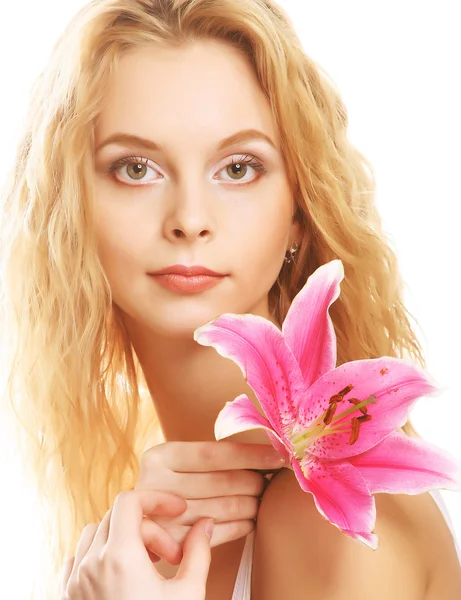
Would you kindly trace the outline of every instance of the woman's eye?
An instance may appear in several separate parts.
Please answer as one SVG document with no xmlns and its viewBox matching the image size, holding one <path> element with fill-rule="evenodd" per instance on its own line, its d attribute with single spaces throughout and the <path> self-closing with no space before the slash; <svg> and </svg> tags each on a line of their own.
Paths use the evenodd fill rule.
<svg viewBox="0 0 461 600">
<path fill-rule="evenodd" d="M 256 180 L 263 174 L 267 172 L 264 166 L 256 157 L 250 155 L 246 155 L 242 157 L 232 157 L 232 161 L 223 168 L 218 171 L 218 173 L 224 172 L 230 179 L 224 179 L 225 182 L 236 182 L 251 183 Z M 117 178 L 130 185 L 138 182 L 144 185 L 152 180 L 146 180 L 147 169 L 156 170 L 148 166 L 149 160 L 141 157 L 134 157 L 132 156 L 123 158 L 111 165 L 108 169 L 109 173 L 117 173 Z M 259 177 L 245 178 L 250 168 L 259 173 Z M 126 173 L 127 178 L 119 177 L 122 170 Z"/>
<path fill-rule="evenodd" d="M 230 177 L 230 181 L 234 181 L 237 182 L 242 181 L 245 183 L 251 183 L 267 172 L 263 164 L 255 157 L 250 155 L 247 155 L 243 157 L 232 157 L 232 162 L 218 172 L 225 172 Z M 259 176 L 255 178 L 245 179 L 245 175 L 249 172 L 249 168 L 259 173 Z"/>
<path fill-rule="evenodd" d="M 148 167 L 148 160 L 141 157 L 134 157 L 130 156 L 122 159 L 113 164 L 109 168 L 109 173 L 115 173 L 119 174 L 122 170 L 125 171 L 128 177 L 130 182 L 141 182 L 144 186 L 145 182 L 145 176 L 148 168 L 154 171 L 153 167 Z M 122 181 L 128 183 L 127 179 L 122 179 Z"/>
</svg>

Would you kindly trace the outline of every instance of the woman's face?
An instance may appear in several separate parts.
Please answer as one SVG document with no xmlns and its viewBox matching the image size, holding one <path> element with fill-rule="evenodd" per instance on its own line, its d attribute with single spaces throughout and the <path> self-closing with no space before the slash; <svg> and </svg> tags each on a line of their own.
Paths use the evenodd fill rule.
<svg viewBox="0 0 461 600">
<path fill-rule="evenodd" d="M 219 41 L 207 40 L 193 43 L 180 49 L 161 47 L 141 48 L 123 56 L 96 129 L 95 181 L 96 187 L 96 209 L 100 259 L 111 286 L 114 301 L 131 324 L 164 336 L 190 336 L 196 328 L 226 312 L 259 314 L 268 318 L 268 293 L 282 268 L 286 250 L 300 237 L 292 218 L 294 205 L 269 104 L 248 62 L 237 50 Z M 162 286 L 169 278 L 153 277 L 147 274 L 174 265 L 201 266 L 226 275 L 217 280 L 217 285 L 202 291 L 179 291 Z M 137 136 L 149 141 L 122 140 L 105 143 L 118 134 Z M 248 130 L 253 131 L 239 140 L 236 135 Z"/>
</svg>

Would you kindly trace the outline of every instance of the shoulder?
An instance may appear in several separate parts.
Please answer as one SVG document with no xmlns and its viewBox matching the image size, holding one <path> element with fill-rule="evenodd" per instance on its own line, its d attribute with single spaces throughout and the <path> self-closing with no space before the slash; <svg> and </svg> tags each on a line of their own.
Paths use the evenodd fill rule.
<svg viewBox="0 0 461 600">
<path fill-rule="evenodd" d="M 390 597 L 405 600 L 420 600 L 426 596 L 434 564 L 434 557 L 428 545 L 431 527 L 423 527 L 429 504 L 425 494 L 418 496 L 375 494 L 377 517 L 375 531 L 379 538 L 379 546 L 375 551 L 343 534 L 324 519 L 317 509 L 312 495 L 302 491 L 292 471 L 284 468 L 270 483 L 262 498 L 256 527 L 252 589 L 254 600 L 268 600 L 293 597 L 303 589 L 308 589 L 312 598 L 329 600 L 362 599 L 386 600 Z M 432 510 L 431 519 L 437 515 Z"/>
<path fill-rule="evenodd" d="M 441 511 L 433 497 L 427 492 L 414 497 L 410 496 L 403 496 L 399 497 L 402 504 L 406 504 L 406 510 L 411 513 L 417 524 L 418 532 L 419 546 L 423 559 L 429 568 L 429 579 L 427 592 L 425 600 L 438 600 L 442 598 L 446 600 L 458 600 L 461 596 L 461 569 L 460 560 L 457 554 L 452 533 Z"/>
</svg>

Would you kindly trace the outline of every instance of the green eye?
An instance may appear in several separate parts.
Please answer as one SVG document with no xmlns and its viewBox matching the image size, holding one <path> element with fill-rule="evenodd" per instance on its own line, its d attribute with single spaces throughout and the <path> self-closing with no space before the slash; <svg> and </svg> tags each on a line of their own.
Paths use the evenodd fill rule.
<svg viewBox="0 0 461 600">
<path fill-rule="evenodd" d="M 138 179 L 142 179 L 145 174 L 146 170 L 146 166 L 145 165 L 140 163 L 136 164 L 132 163 L 132 164 L 127 165 L 127 172 L 129 176 L 136 180 Z"/>
</svg>

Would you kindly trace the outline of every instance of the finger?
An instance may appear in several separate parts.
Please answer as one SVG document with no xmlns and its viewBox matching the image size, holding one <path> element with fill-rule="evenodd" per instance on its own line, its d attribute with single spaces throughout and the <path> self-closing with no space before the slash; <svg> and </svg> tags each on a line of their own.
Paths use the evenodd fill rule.
<svg viewBox="0 0 461 600">
<path fill-rule="evenodd" d="M 218 524 L 215 525 L 211 541 L 211 547 L 215 547 L 241 538 L 246 536 L 255 529 L 255 521 L 251 519 L 249 520 L 244 520 Z"/>
<path fill-rule="evenodd" d="M 83 559 L 86 555 L 92 543 L 98 528 L 98 524 L 91 523 L 86 525 L 82 531 L 77 547 L 71 572 L 69 579 L 73 577 L 78 570 L 79 566 Z"/>
<path fill-rule="evenodd" d="M 234 442 L 223 440 L 218 441 L 211 441 L 195 442 L 192 448 L 191 443 L 178 441 L 161 444 L 155 447 L 155 451 L 161 454 L 165 464 L 172 470 L 176 472 L 204 472 L 225 470 L 258 469 L 262 470 L 279 468 L 284 464 L 281 459 L 281 455 L 269 444 L 258 444 Z M 149 460 L 148 454 L 145 460 Z"/>
<path fill-rule="evenodd" d="M 67 586 L 73 567 L 75 559 L 75 557 L 71 557 L 65 561 L 62 573 L 62 593 L 63 595 L 66 590 Z"/>
<path fill-rule="evenodd" d="M 169 472 L 169 483 L 172 489 L 180 489 L 182 497 L 189 499 L 211 498 L 225 496 L 244 495 L 260 497 L 264 490 L 264 477 L 260 474 L 254 471 L 247 470 L 225 471 L 218 471 L 203 473 L 183 473 Z"/>
<path fill-rule="evenodd" d="M 247 495 L 237 495 L 233 496 L 225 496 L 213 498 L 191 499 L 187 500 L 187 508 L 185 512 L 175 519 L 163 517 L 156 517 L 155 522 L 159 525 L 167 529 L 172 526 L 181 525 L 187 525 L 191 526 L 197 522 L 200 518 L 213 518 L 216 524 L 218 523 L 248 519 L 255 519 L 259 509 L 260 501 L 258 497 Z"/>
<path fill-rule="evenodd" d="M 169 493 L 155 490 L 125 490 L 118 495 L 113 505 L 107 544 L 116 548 L 131 544 L 137 545 L 142 534 L 142 525 L 144 516 L 156 515 L 165 516 L 179 516 L 187 507 L 186 501 L 182 498 Z"/>
<path fill-rule="evenodd" d="M 111 516 L 112 512 L 112 506 L 106 513 L 103 518 L 97 529 L 90 546 L 87 551 L 87 556 L 92 555 L 96 555 L 100 554 L 107 542 L 109 532 Z"/>
<path fill-rule="evenodd" d="M 191 529 L 185 540 L 183 559 L 180 565 L 175 580 L 186 580 L 189 585 L 193 583 L 202 583 L 205 590 L 211 559 L 211 554 L 210 539 L 206 534 L 204 525 L 210 519 L 205 519 L 196 523 Z"/>
<path fill-rule="evenodd" d="M 255 519 L 236 521 L 216 524 L 211 542 L 211 546 L 214 547 L 245 537 L 255 529 Z M 185 540 L 192 526 L 175 526 L 168 528 L 168 532 L 174 540 L 178 542 L 182 549 Z"/>
<path fill-rule="evenodd" d="M 156 563 L 157 563 L 162 559 L 157 554 L 153 553 L 148 549 L 146 548 L 148 554 L 151 561 L 151 562 Z"/>
<path fill-rule="evenodd" d="M 144 518 L 141 527 L 142 539 L 152 561 L 157 563 L 161 558 L 172 565 L 179 565 L 182 558 L 182 548 L 180 543 L 178 542 L 158 524 L 148 519 Z M 153 554 L 154 560 L 150 555 Z"/>
</svg>

